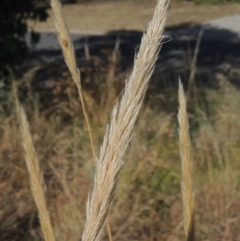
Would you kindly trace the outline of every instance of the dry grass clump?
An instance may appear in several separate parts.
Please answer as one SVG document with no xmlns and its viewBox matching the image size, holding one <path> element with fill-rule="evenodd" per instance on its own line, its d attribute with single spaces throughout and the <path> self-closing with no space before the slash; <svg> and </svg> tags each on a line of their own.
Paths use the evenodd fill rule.
<svg viewBox="0 0 240 241">
<path fill-rule="evenodd" d="M 185 235 L 182 226 L 182 207 L 181 192 L 179 183 L 181 179 L 180 168 L 176 114 L 177 92 L 172 90 L 168 95 L 176 98 L 174 103 L 168 107 L 168 111 L 162 111 L 163 102 L 158 96 L 154 96 L 151 103 L 143 103 L 143 108 L 130 145 L 124 158 L 126 161 L 121 172 L 121 179 L 114 200 L 114 205 L 110 212 L 109 218 L 114 241 L 126 240 L 184 240 Z M 239 90 L 229 91 L 225 87 L 220 91 L 206 89 L 198 94 L 199 100 L 204 97 L 204 103 L 208 105 L 210 109 L 200 109 L 199 116 L 193 115 L 193 107 L 197 108 L 190 95 L 188 100 L 189 123 L 192 139 L 192 153 L 194 162 L 195 198 L 195 217 L 196 225 L 195 236 L 197 240 L 239 240 L 239 221 L 238 214 L 240 209 L 239 200 L 239 161 L 240 150 L 239 146 L 240 134 L 236 130 L 240 129 L 239 116 Z M 64 108 L 61 115 L 57 112 L 52 114 L 50 119 L 45 117 L 45 112 L 32 110 L 32 102 L 25 102 L 24 106 L 27 111 L 36 150 L 47 188 L 48 206 L 56 240 L 78 240 L 81 235 L 85 220 L 85 203 L 89 189 L 92 185 L 92 177 L 94 173 L 94 163 L 90 160 L 92 156 L 87 129 L 83 119 L 79 119 L 79 110 L 70 123 L 64 120 Z M 2 240 L 37 240 L 41 235 L 38 219 L 29 188 L 29 181 L 22 153 L 21 139 L 19 135 L 19 127 L 13 115 L 1 114 L 1 125 L 0 156 L 1 160 L 0 184 L 1 188 L 0 213 L 0 228 Z M 96 146 L 100 146 L 106 126 L 102 123 L 95 127 Z M 98 116 L 92 116 L 90 120 L 97 123 Z M 224 161 L 224 170 L 219 164 L 219 158 Z M 108 239 L 107 233 L 104 232 L 103 241 Z M 194 127 L 197 119 L 200 128 Z"/>
</svg>

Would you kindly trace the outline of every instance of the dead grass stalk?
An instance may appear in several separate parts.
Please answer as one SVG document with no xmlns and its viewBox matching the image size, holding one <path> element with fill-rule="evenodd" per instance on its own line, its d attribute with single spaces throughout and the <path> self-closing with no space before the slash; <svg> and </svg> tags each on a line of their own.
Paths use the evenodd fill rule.
<svg viewBox="0 0 240 241">
<path fill-rule="evenodd" d="M 179 129 L 180 151 L 181 160 L 182 168 L 182 197 L 183 201 L 184 221 L 184 228 L 187 241 L 194 241 L 194 202 L 193 179 L 191 144 L 189 130 L 189 126 L 187 113 L 186 106 L 186 96 L 185 98 L 183 87 L 179 80 L 179 109 L 178 113 Z"/>
<path fill-rule="evenodd" d="M 20 117 L 21 121 L 22 135 L 23 145 L 25 152 L 25 158 L 30 178 L 30 181 L 32 193 L 37 207 L 42 231 L 43 232 L 45 241 L 55 241 L 54 237 L 51 223 L 49 215 L 47 208 L 44 192 L 44 182 L 42 174 L 40 169 L 38 160 L 33 143 L 32 137 L 29 129 L 29 125 L 24 111 L 25 110 L 21 109 Z"/>
<path fill-rule="evenodd" d="M 60 2 L 57 0 L 51 0 L 51 4 L 54 14 L 55 20 L 55 24 L 58 34 L 58 38 L 65 60 L 66 63 L 72 76 L 74 82 L 77 88 L 81 104 L 83 110 L 83 114 L 86 122 L 90 141 L 93 154 L 94 158 L 94 160 L 96 160 L 96 156 L 92 135 L 91 128 L 89 120 L 87 113 L 82 90 L 80 72 L 77 66 L 76 61 L 73 44 L 72 43 L 68 30 L 67 24 L 63 15 Z"/>
<path fill-rule="evenodd" d="M 152 20 L 149 24 L 148 28 L 142 39 L 139 51 L 135 59 L 132 73 L 127 81 L 124 93 L 120 102 L 117 101 L 112 111 L 110 124 L 107 127 L 97 164 L 95 173 L 93 190 L 88 202 L 87 207 L 86 223 L 84 229 L 82 237 L 82 241 L 91 241 L 100 240 L 107 215 L 110 209 L 114 195 L 115 194 L 118 182 L 119 171 L 123 163 L 122 159 L 128 146 L 133 133 L 133 129 L 149 82 L 151 76 L 160 50 L 160 44 L 167 18 L 170 1 L 168 0 L 160 0 L 157 5 Z"/>
</svg>

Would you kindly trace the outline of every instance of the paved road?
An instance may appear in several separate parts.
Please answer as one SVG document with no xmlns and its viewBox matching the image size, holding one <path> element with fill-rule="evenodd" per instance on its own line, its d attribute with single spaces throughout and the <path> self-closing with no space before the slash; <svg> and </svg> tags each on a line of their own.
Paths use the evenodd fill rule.
<svg viewBox="0 0 240 241">
<path fill-rule="evenodd" d="M 202 28 L 204 30 L 199 50 L 197 66 L 198 66 L 198 71 L 207 74 L 214 71 L 217 67 L 223 63 L 231 61 L 230 65 L 239 64 L 240 62 L 240 15 L 235 15 L 211 21 L 199 26 L 174 29 L 167 29 L 163 42 L 167 42 L 163 46 L 158 62 L 158 71 L 162 72 L 171 70 L 180 73 L 184 72 L 189 65 L 189 56 L 192 56 L 196 45 L 196 41 Z M 89 33 L 82 32 L 71 34 L 72 40 L 73 40 L 78 60 L 84 59 L 84 47 L 85 37 L 88 33 L 88 43 L 90 48 L 90 52 L 92 56 L 98 56 L 102 53 L 100 50 L 107 47 L 113 49 L 117 38 L 120 38 L 120 45 L 121 55 L 125 62 L 132 63 L 134 55 L 138 48 L 142 36 L 142 32 L 136 31 L 114 31 L 106 33 L 102 32 L 95 32 Z M 30 55 L 24 64 L 38 65 L 43 62 L 46 63 L 55 63 L 59 60 L 62 61 L 62 56 L 56 35 L 55 33 L 41 33 L 41 40 L 39 44 L 34 47 L 31 47 L 29 41 L 29 35 L 26 36 L 30 49 Z M 172 41 L 169 41 L 169 36 L 171 36 Z"/>
<path fill-rule="evenodd" d="M 190 28 L 184 28 L 165 31 L 165 35 L 173 37 L 179 39 L 183 38 L 188 39 L 197 38 L 200 30 L 202 27 L 205 29 L 203 37 L 203 40 L 229 41 L 239 41 L 240 37 L 240 15 L 233 15 L 235 16 L 230 16 L 219 19 L 213 20 L 202 25 Z M 58 50 L 59 48 L 58 42 L 55 33 L 45 32 L 41 32 L 41 40 L 33 49 L 30 43 L 30 37 L 29 33 L 26 37 L 28 45 L 32 50 L 48 49 L 51 50 Z M 89 32 L 79 31 L 79 32 L 71 34 L 72 39 L 75 43 L 77 48 L 82 47 L 81 40 L 84 40 L 84 36 L 88 35 L 91 36 L 99 36 L 99 38 L 107 33 L 103 31 L 99 31 Z"/>
</svg>

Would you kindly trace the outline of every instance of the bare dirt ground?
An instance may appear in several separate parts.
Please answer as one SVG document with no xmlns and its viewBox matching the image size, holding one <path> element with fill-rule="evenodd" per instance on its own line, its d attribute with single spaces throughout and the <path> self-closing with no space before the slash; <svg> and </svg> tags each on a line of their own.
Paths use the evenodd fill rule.
<svg viewBox="0 0 240 241">
<path fill-rule="evenodd" d="M 62 8 L 65 15 L 71 32 L 86 31 L 99 31 L 118 30 L 122 29 L 127 30 L 142 30 L 146 29 L 147 24 L 151 18 L 155 5 L 154 3 L 139 3 L 117 2 L 105 2 L 103 3 L 80 4 L 66 5 Z M 172 27 L 191 24 L 191 25 L 204 23 L 210 20 L 223 17 L 229 15 L 240 14 L 240 4 L 236 3 L 212 5 L 208 4 L 199 5 L 187 2 L 182 2 L 180 3 L 172 3 L 170 14 L 168 21 L 168 27 Z M 50 17 L 47 22 L 41 23 L 31 23 L 35 30 L 44 31 L 54 31 L 52 12 L 50 8 L 49 10 Z"/>
</svg>

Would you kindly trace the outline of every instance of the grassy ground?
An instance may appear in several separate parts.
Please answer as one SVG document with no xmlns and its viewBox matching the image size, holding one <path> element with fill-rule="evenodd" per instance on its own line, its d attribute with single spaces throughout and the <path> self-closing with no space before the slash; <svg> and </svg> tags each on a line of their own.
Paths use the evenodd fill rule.
<svg viewBox="0 0 240 241">
<path fill-rule="evenodd" d="M 113 240 L 183 240 L 182 215 L 180 184 L 181 175 L 177 128 L 177 83 L 161 85 L 157 88 L 156 83 L 150 86 L 140 116 L 134 136 L 124 161 L 126 161 L 112 211 L 109 218 L 113 235 Z M 196 236 L 198 240 L 240 240 L 239 223 L 239 166 L 240 147 L 239 120 L 240 114 L 239 109 L 240 99 L 239 90 L 229 83 L 226 75 L 215 79 L 214 89 L 200 86 L 199 82 L 189 93 L 188 106 L 193 149 L 196 208 Z M 78 240 L 82 230 L 85 213 L 85 204 L 89 188 L 92 184 L 92 178 L 95 164 L 92 156 L 86 128 L 75 88 L 71 81 L 61 85 L 56 85 L 50 93 L 40 92 L 35 92 L 25 78 L 25 82 L 19 85 L 18 95 L 23 103 L 29 117 L 31 129 L 47 187 L 48 204 L 57 240 Z M 1 127 L 0 150 L 1 160 L 0 184 L 1 188 L 0 211 L 0 228 L 2 240 L 40 240 L 41 234 L 35 207 L 30 190 L 28 177 L 24 161 L 18 122 L 15 112 L 16 92 L 10 93 L 8 102 L 1 102 L 1 111 L 0 115 Z M 88 83 L 87 107 L 93 131 L 95 147 L 98 152 L 113 103 L 122 90 L 124 77 L 115 76 L 118 80 L 111 91 L 114 95 L 108 96 L 109 90 L 104 80 L 99 85 Z M 108 240 L 106 233 L 103 240 Z M 88 79 L 86 75 L 84 81 Z"/>
<path fill-rule="evenodd" d="M 156 3 L 107 2 L 105 3 L 83 4 L 66 5 L 63 7 L 65 15 L 67 19 L 69 27 L 73 32 L 82 31 L 103 31 L 124 29 L 129 30 L 145 30 L 148 22 L 151 18 Z M 188 2 L 182 2 L 180 3 L 172 3 L 168 24 L 169 27 L 177 26 L 185 24 L 199 24 L 214 19 L 229 15 L 238 14 L 240 13 L 240 7 L 238 3 L 224 4 L 215 4 L 217 5 L 207 4 L 199 5 Z M 52 11 L 49 10 L 50 17 L 47 22 L 32 24 L 37 30 L 48 31 L 54 30 Z"/>
</svg>

